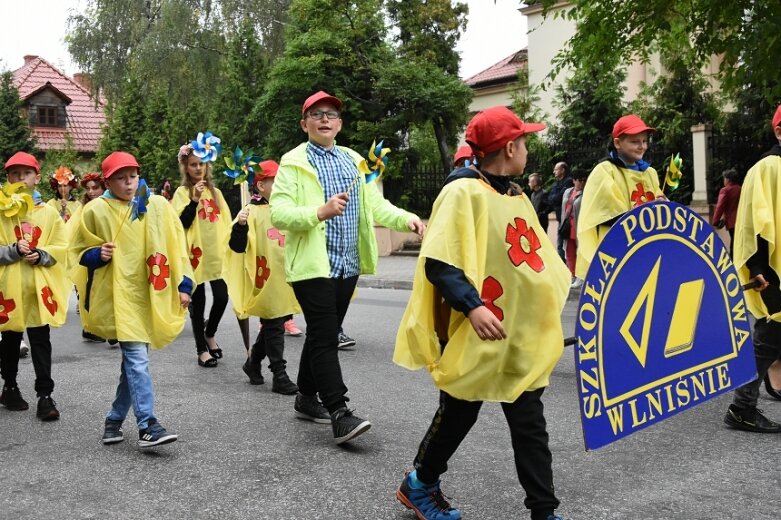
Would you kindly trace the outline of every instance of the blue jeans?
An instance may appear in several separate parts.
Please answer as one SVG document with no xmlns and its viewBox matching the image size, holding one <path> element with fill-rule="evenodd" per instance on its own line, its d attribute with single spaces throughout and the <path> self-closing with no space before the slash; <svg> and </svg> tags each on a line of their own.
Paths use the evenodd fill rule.
<svg viewBox="0 0 781 520">
<path fill-rule="evenodd" d="M 151 375 L 149 371 L 148 344 L 141 342 L 120 342 L 120 347 L 122 354 L 122 360 L 121 373 L 114 401 L 110 410 L 107 415 L 108 420 L 120 422 L 124 421 L 132 404 L 139 430 L 146 429 L 150 424 L 157 421 L 154 412 L 154 396 Z"/>
</svg>

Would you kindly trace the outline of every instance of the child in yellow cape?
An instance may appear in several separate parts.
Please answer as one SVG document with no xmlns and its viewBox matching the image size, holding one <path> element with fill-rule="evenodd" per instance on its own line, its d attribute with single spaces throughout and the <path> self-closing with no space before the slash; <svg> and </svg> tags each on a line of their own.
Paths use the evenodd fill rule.
<svg viewBox="0 0 781 520">
<path fill-rule="evenodd" d="M 393 362 L 410 369 L 427 368 L 440 391 L 440 405 L 414 459 L 415 471 L 406 475 L 396 494 L 398 499 L 422 518 L 461 519 L 460 512 L 451 506 L 440 490 L 439 476 L 446 471 L 448 461 L 475 422 L 483 401 L 501 402 L 510 429 L 518 477 L 527 494 L 526 504 L 535 519 L 557 519 L 553 512 L 560 503 L 554 494 L 551 459 L 541 396 L 549 381 L 549 375 L 563 352 L 563 335 L 560 317 L 569 290 L 570 274 L 538 220 L 534 206 L 508 176 L 523 174 L 527 158 L 526 135 L 546 128 L 543 124 L 525 123 L 505 107 L 493 107 L 476 114 L 467 127 L 466 138 L 478 160 L 477 167 L 454 169 L 435 202 L 418 261 L 411 297 L 398 331 Z"/>
<path fill-rule="evenodd" d="M 175 192 L 171 203 L 185 230 L 190 261 L 194 273 L 196 289 L 193 294 L 190 315 L 195 340 L 199 366 L 207 368 L 216 367 L 223 353 L 214 336 L 228 303 L 227 288 L 222 276 L 225 248 L 230 230 L 231 217 L 229 208 L 221 192 L 212 182 L 212 163 L 196 154 L 191 144 L 181 146 L 178 156 L 182 184 Z M 206 299 L 205 282 L 210 282 L 212 297 L 212 306 L 210 310 L 208 320 L 204 321 Z"/>
<path fill-rule="evenodd" d="M 748 171 L 741 190 L 735 229 L 734 261 L 741 283 L 754 282 L 754 289 L 745 292 L 747 306 L 756 319 L 754 326 L 753 339 L 758 378 L 736 390 L 724 420 L 727 425 L 733 428 L 760 433 L 781 433 L 781 424 L 765 417 L 757 407 L 760 384 L 765 378 L 769 368 L 781 355 L 781 291 L 778 286 L 781 273 L 781 249 L 778 244 L 781 237 L 781 106 L 778 106 L 771 123 L 777 143 Z"/>
<path fill-rule="evenodd" d="M 271 195 L 278 165 L 275 161 L 267 160 L 258 165 L 260 171 L 250 180 L 257 195 L 253 196 L 251 204 L 240 211 L 233 223 L 223 274 L 236 314 L 240 320 L 248 320 L 250 316 L 260 316 L 261 329 L 242 368 L 254 385 L 263 384 L 264 380 L 261 371 L 261 362 L 267 356 L 269 360 L 269 370 L 273 373 L 272 392 L 288 395 L 296 394 L 299 388 L 288 377 L 284 355 L 285 323 L 293 313 L 301 312 L 292 289 L 285 281 L 284 260 L 285 235 L 272 225 L 268 200 Z"/>
<path fill-rule="evenodd" d="M 644 203 L 665 197 L 660 186 L 657 172 L 643 157 L 648 147 L 648 137 L 655 129 L 646 125 L 637 115 L 631 114 L 619 118 L 614 125 L 612 132 L 612 140 L 608 152 L 608 157 L 597 164 L 588 177 L 588 182 L 584 187 L 577 227 L 577 260 L 575 274 L 578 279 L 585 279 L 589 266 L 600 242 L 615 221 L 628 211 Z"/>
<path fill-rule="evenodd" d="M 86 205 L 72 235 L 68 254 L 71 276 L 80 293 L 81 318 L 84 328 L 106 338 L 118 340 L 122 354 L 122 370 L 114 402 L 106 417 L 102 443 L 110 444 L 123 441 L 122 424 L 132 404 L 139 431 L 139 446 L 144 448 L 175 441 L 178 437 L 161 426 L 154 413 L 154 399 L 148 354 L 149 346 L 160 348 L 174 340 L 182 330 L 193 284 L 183 229 L 170 205 L 163 197 L 154 195 L 149 198 L 145 214 L 131 220 L 132 210 L 141 206 L 133 203 L 139 182 L 139 165 L 131 153 L 113 152 L 102 163 L 103 174 L 108 188 L 99 199 Z"/>
<path fill-rule="evenodd" d="M 45 421 L 58 419 L 60 414 L 51 395 L 54 389 L 54 383 L 51 377 L 51 355 L 50 326 L 58 327 L 64 324 L 68 309 L 70 285 L 65 271 L 66 239 L 63 222 L 56 210 L 43 203 L 35 187 L 41 180 L 40 166 L 34 156 L 24 152 L 17 152 L 5 164 L 8 184 L 24 183 L 23 189 L 32 193 L 31 201 L 35 204 L 10 216 L 7 211 L 0 215 L 0 301 L 0 374 L 4 382 L 0 403 L 10 410 L 27 410 L 29 406 L 22 396 L 17 384 L 19 350 L 25 328 L 30 342 L 35 376 L 35 390 L 38 397 L 37 417 Z"/>
</svg>

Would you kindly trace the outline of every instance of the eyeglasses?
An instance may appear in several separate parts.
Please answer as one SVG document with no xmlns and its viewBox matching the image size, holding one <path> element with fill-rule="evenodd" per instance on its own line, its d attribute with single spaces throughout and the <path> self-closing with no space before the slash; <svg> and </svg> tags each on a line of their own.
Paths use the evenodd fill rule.
<svg viewBox="0 0 781 520">
<path fill-rule="evenodd" d="M 323 118 L 323 116 L 330 120 L 334 120 L 340 118 L 340 113 L 334 110 L 326 111 L 321 111 L 317 110 L 308 112 L 308 117 L 312 119 L 318 120 Z"/>
</svg>

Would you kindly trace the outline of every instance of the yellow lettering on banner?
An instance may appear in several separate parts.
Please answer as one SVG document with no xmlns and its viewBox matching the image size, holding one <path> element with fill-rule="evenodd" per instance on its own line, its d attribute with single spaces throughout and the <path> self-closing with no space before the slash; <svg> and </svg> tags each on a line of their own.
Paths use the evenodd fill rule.
<svg viewBox="0 0 781 520">
<path fill-rule="evenodd" d="M 593 375 L 589 374 L 584 370 L 580 370 L 581 386 L 581 393 L 587 393 L 586 383 L 590 384 L 595 391 L 600 389 L 598 378 L 598 372 L 595 366 L 592 370 Z"/>
<path fill-rule="evenodd" d="M 700 218 L 693 213 L 690 213 L 687 218 L 691 225 L 690 240 L 694 242 L 696 240 L 696 236 L 699 230 L 701 230 L 703 226 L 703 221 L 699 219 Z"/>
<path fill-rule="evenodd" d="M 717 390 L 715 385 L 714 374 L 714 370 L 713 368 L 709 368 L 706 372 L 708 377 L 709 389 L 708 394 L 712 394 L 716 392 Z"/>
<path fill-rule="evenodd" d="M 745 330 L 737 329 L 736 327 L 735 331 L 738 353 L 741 350 L 743 345 L 749 336 L 749 332 Z"/>
<path fill-rule="evenodd" d="M 723 274 L 732 263 L 729 253 L 726 247 L 722 247 L 717 265 L 720 274 L 724 275 Z"/>
<path fill-rule="evenodd" d="M 700 244 L 700 248 L 705 252 L 713 259 L 715 259 L 714 254 L 714 239 L 715 233 L 710 233 L 706 239 Z"/>
<path fill-rule="evenodd" d="M 594 285 L 590 283 L 586 283 L 584 291 L 585 295 L 588 296 L 598 305 L 601 303 L 601 298 L 604 290 L 605 284 L 604 278 L 599 280 L 600 285 L 599 292 L 597 292 Z"/>
<path fill-rule="evenodd" d="M 733 297 L 737 296 L 741 289 L 740 283 L 736 273 L 731 271 L 728 275 L 725 281 L 725 287 L 729 296 L 735 298 Z"/>
<path fill-rule="evenodd" d="M 578 337 L 578 359 L 581 364 L 585 361 L 596 361 L 597 356 L 596 353 L 596 336 L 592 336 L 590 340 L 584 344 L 581 337 Z"/>
<path fill-rule="evenodd" d="M 668 413 L 669 413 L 673 412 L 676 408 L 674 404 L 672 393 L 672 385 L 667 384 L 669 385 L 665 385 L 664 389 L 667 397 L 668 407 Z"/>
<path fill-rule="evenodd" d="M 627 246 L 629 246 L 635 242 L 635 240 L 632 236 L 632 233 L 637 226 L 637 218 L 633 215 L 629 215 L 620 222 L 624 230 L 626 236 L 627 242 Z"/>
<path fill-rule="evenodd" d="M 716 369 L 718 376 L 719 387 L 718 390 L 723 390 L 731 386 L 731 380 L 728 373 L 728 364 L 724 363 L 717 366 Z"/>
<path fill-rule="evenodd" d="M 700 372 L 689 377 L 693 385 L 693 400 L 696 402 L 700 397 L 697 392 L 699 390 L 701 396 L 704 397 L 707 395 L 705 387 L 704 373 Z"/>
<path fill-rule="evenodd" d="M 685 232 L 686 226 L 686 211 L 683 207 L 679 206 L 674 209 L 674 217 L 673 228 L 676 232 L 681 233 Z"/>
<path fill-rule="evenodd" d="M 649 406 L 650 420 L 654 420 L 656 416 L 653 414 L 654 409 L 659 415 L 663 415 L 663 411 L 661 395 L 661 389 L 657 389 L 654 393 L 646 393 L 646 399 Z"/>
<path fill-rule="evenodd" d="M 642 416 L 638 417 L 637 410 L 637 399 L 632 399 L 628 402 L 630 407 L 632 416 L 632 427 L 635 428 L 643 424 L 648 420 L 644 411 L 642 414 Z"/>
<path fill-rule="evenodd" d="M 671 224 L 672 218 L 671 212 L 669 206 L 665 204 L 658 204 L 654 206 L 656 213 L 657 225 L 657 229 L 661 229 L 660 230 L 669 228 Z"/>
<path fill-rule="evenodd" d="M 678 405 L 679 406 L 686 406 L 690 403 L 691 399 L 691 395 L 686 380 L 680 380 L 676 383 L 675 387 Z"/>
<path fill-rule="evenodd" d="M 618 405 L 607 409 L 607 413 L 612 430 L 614 435 L 616 435 L 623 430 L 623 403 Z"/>
<path fill-rule="evenodd" d="M 746 314 L 745 304 L 743 298 L 742 298 L 737 301 L 734 307 L 732 307 L 732 318 L 733 322 L 736 321 L 747 321 Z"/>
<path fill-rule="evenodd" d="M 601 266 L 604 274 L 603 278 L 607 279 L 610 275 L 616 261 L 616 258 L 610 256 L 599 250 L 598 254 Z"/>
<path fill-rule="evenodd" d="M 592 419 L 592 418 L 601 416 L 601 402 L 600 398 L 598 394 L 592 394 L 587 397 L 583 399 L 584 410 L 584 414 L 587 419 Z"/>
<path fill-rule="evenodd" d="M 579 314 L 579 320 L 582 327 L 587 331 L 591 331 L 595 327 L 597 320 L 597 314 L 595 306 L 591 302 L 586 302 L 581 306 Z M 586 321 L 586 315 L 587 311 L 590 315 L 592 321 Z"/>
<path fill-rule="evenodd" d="M 656 225 L 655 216 L 653 210 L 648 206 L 643 205 L 641 209 L 639 216 L 639 221 L 642 232 L 648 233 L 656 229 L 655 223 Z"/>
</svg>

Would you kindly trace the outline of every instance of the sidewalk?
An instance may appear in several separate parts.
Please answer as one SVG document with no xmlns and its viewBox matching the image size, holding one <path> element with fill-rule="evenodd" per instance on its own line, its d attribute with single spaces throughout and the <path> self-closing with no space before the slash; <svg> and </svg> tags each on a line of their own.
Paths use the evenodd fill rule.
<svg viewBox="0 0 781 520">
<path fill-rule="evenodd" d="M 358 278 L 358 287 L 371 288 L 394 289 L 411 290 L 418 256 L 413 256 L 391 255 L 379 257 L 377 272 L 373 275 L 363 275 Z"/>
</svg>

